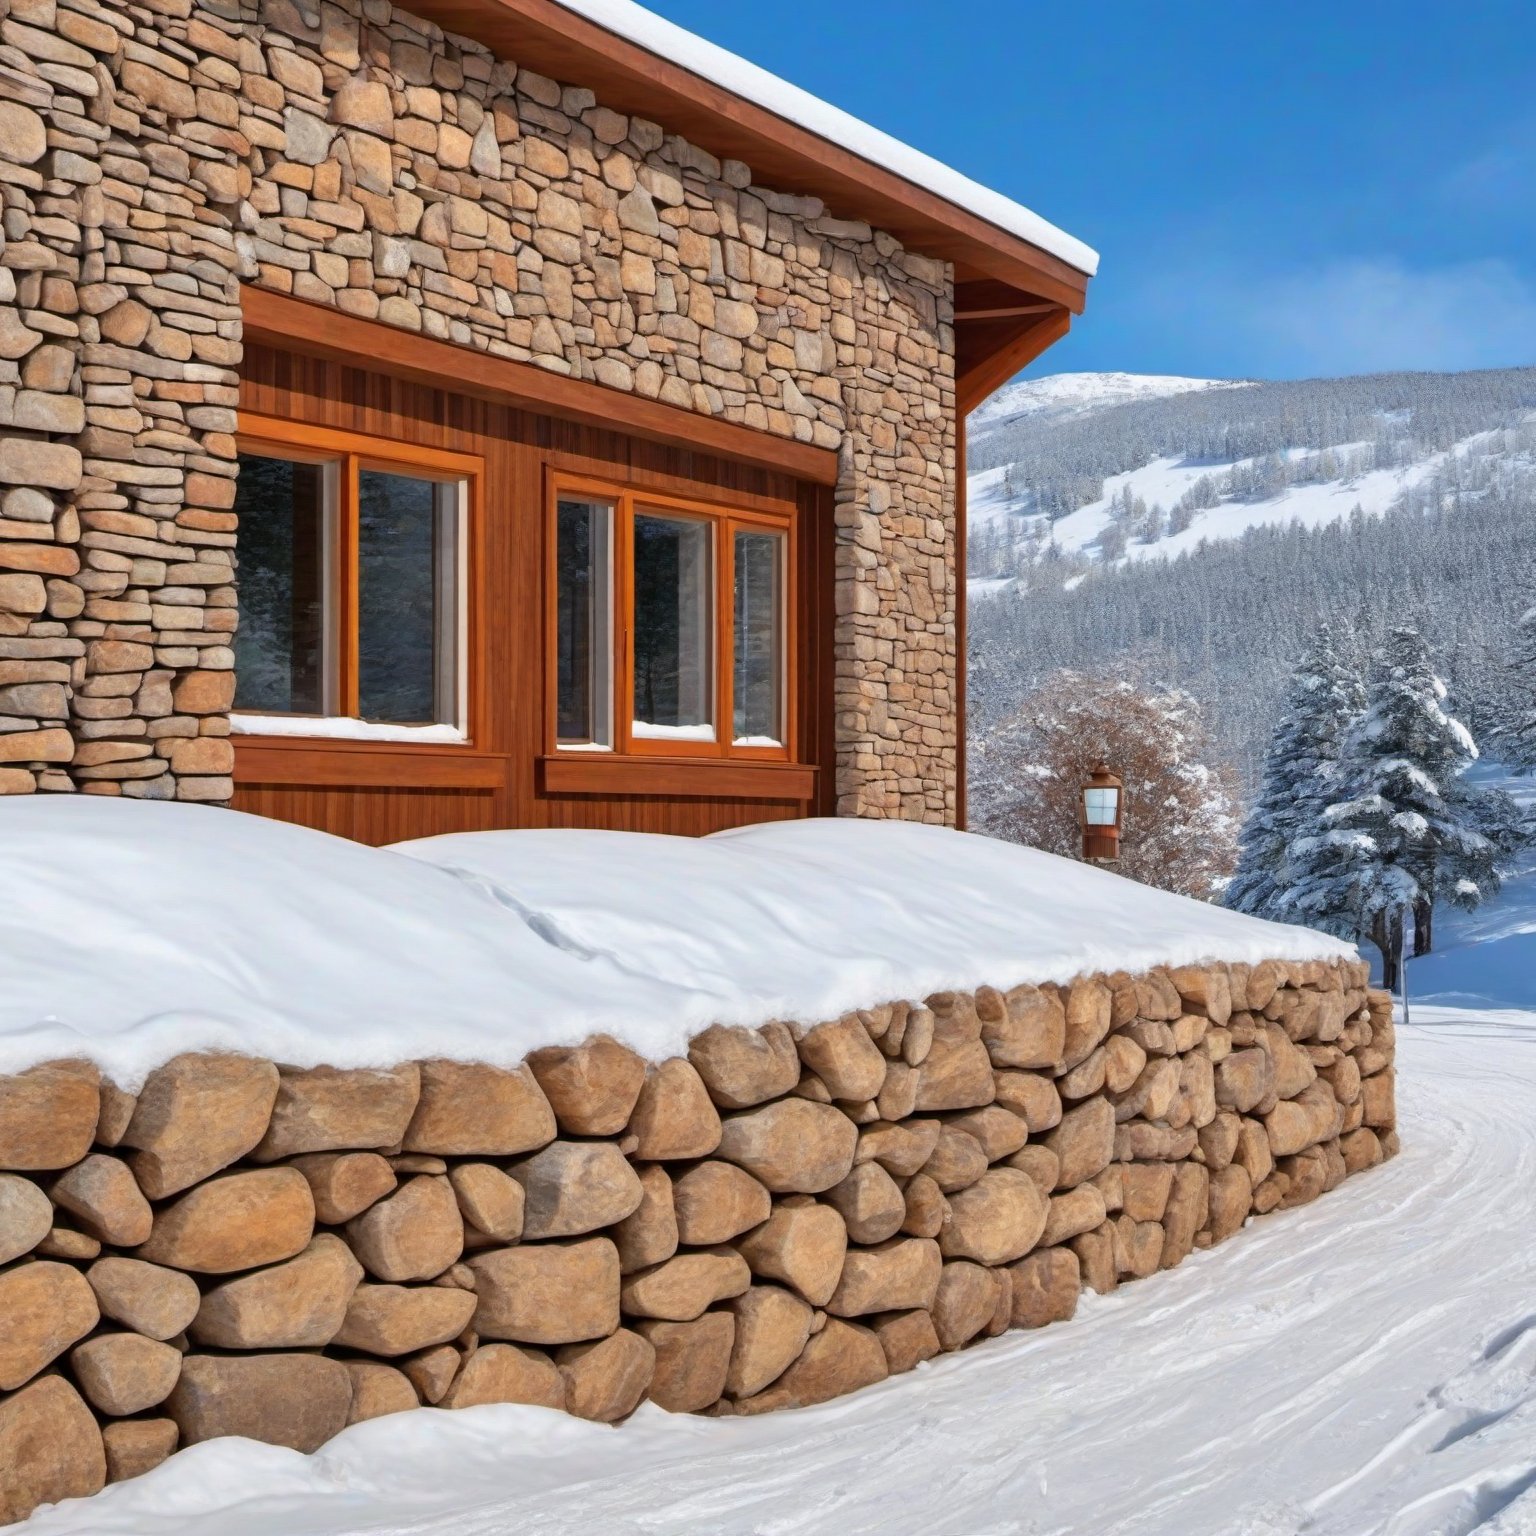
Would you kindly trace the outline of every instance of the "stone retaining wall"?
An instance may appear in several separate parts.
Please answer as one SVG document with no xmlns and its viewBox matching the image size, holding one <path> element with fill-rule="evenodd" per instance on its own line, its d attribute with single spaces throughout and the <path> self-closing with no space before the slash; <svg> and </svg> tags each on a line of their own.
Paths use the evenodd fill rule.
<svg viewBox="0 0 1536 1536">
<path fill-rule="evenodd" d="M 751 169 L 603 105 L 579 82 L 554 82 L 380 0 L 160 0 L 128 6 L 93 0 L 0 0 L 0 795 L 43 790 L 221 802 L 231 797 L 237 407 L 243 282 L 837 452 L 835 692 L 838 813 L 953 823 L 957 785 L 954 327 L 952 269 L 812 199 L 757 185 Z"/>
<path fill-rule="evenodd" d="M 536 1403 L 614 1422 L 648 1398 L 673 1411 L 745 1414 L 822 1402 L 989 1335 L 1071 1316 L 1082 1285 L 1103 1293 L 1234 1235 L 1249 1217 L 1303 1203 L 1395 1152 L 1391 998 L 1367 991 L 1363 963 L 1199 967 L 892 1003 L 821 1024 L 709 1029 L 682 1057 L 651 1065 L 612 1040 L 536 1052 L 516 1071 L 430 1060 L 381 1071 L 296 1070 L 240 1056 L 182 1056 L 156 1071 L 133 1096 L 79 1063 L 52 1063 L 0 1082 L 0 1522 L 152 1467 L 181 1445 L 235 1433 L 310 1451 L 350 1423 L 422 1404 Z"/>
</svg>

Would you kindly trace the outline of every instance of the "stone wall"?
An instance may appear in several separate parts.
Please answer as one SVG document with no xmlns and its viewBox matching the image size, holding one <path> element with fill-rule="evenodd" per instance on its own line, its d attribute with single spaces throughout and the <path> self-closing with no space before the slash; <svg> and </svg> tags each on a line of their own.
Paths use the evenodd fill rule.
<svg viewBox="0 0 1536 1536">
<path fill-rule="evenodd" d="M 358 315 L 837 451 L 836 791 L 840 813 L 952 822 L 956 812 L 955 463 L 951 271 L 810 200 L 754 186 L 751 170 L 604 107 L 587 90 L 524 71 L 379 0 L 140 0 L 0 0 L 0 792 L 59 790 L 220 801 L 232 794 L 228 722 L 236 615 L 234 486 L 241 280 Z"/>
<path fill-rule="evenodd" d="M 821 1402 L 982 1338 L 1071 1316 L 1083 1284 L 1103 1293 L 1234 1235 L 1250 1217 L 1303 1203 L 1395 1152 L 1392 1000 L 1367 991 L 1363 964 L 1190 968 L 890 1004 L 820 1024 L 705 1031 L 682 1057 L 651 1065 L 611 1040 L 536 1052 L 516 1071 L 430 1060 L 381 1071 L 294 1070 L 238 1056 L 181 1056 L 126 1094 L 78 1063 L 56 1063 L 0 1081 L 0 1523 L 152 1467 L 180 1445 L 234 1433 L 310 1450 L 350 1423 L 422 1404 L 536 1403 L 614 1422 L 648 1398 L 673 1411 L 746 1414 Z"/>
</svg>

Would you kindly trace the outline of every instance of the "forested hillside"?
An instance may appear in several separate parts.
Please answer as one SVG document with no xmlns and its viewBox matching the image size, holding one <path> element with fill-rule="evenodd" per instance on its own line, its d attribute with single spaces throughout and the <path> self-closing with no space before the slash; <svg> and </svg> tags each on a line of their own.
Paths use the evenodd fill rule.
<svg viewBox="0 0 1536 1536">
<path fill-rule="evenodd" d="M 1536 602 L 1536 368 L 1456 375 L 1395 375 L 1186 391 L 1066 416 L 1037 411 L 982 425 L 974 445 L 969 648 L 973 788 L 986 803 L 987 744 L 1017 713 L 1024 698 L 1064 668 L 1090 673 L 1127 667 L 1152 684 L 1182 688 L 1202 706 L 1210 740 L 1246 795 L 1252 792 L 1292 667 L 1323 617 L 1333 621 L 1337 641 L 1363 665 L 1394 623 L 1416 623 L 1450 684 L 1458 713 L 1481 735 L 1493 728 L 1510 702 L 1516 624 Z M 1137 479 L 1185 489 L 1166 506 L 1137 489 Z"/>
</svg>

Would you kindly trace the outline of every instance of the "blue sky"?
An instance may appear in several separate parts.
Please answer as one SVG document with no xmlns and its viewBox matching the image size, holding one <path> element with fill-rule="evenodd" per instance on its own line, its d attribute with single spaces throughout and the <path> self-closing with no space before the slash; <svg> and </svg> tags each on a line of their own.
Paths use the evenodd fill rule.
<svg viewBox="0 0 1536 1536">
<path fill-rule="evenodd" d="M 1286 378 L 1405 368 L 1454 369 L 1536 363 L 1536 4 L 1531 0 L 1262 0 L 1105 0 L 1090 6 L 975 0 L 935 7 L 930 0 L 849 0 L 823 5 L 720 5 L 717 0 L 649 0 L 650 7 L 1007 193 L 1100 249 L 1104 261 L 1085 316 L 1034 372 L 1091 369 Z"/>
</svg>

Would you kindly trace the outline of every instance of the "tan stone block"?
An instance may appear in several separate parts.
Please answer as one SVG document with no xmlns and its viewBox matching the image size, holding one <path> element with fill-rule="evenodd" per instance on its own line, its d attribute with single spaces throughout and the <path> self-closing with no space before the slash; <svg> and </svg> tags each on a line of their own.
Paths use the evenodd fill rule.
<svg viewBox="0 0 1536 1536">
<path fill-rule="evenodd" d="M 995 1092 L 991 1059 L 986 1048 L 979 1039 L 953 1039 L 936 1032 L 934 1043 L 921 1067 L 915 1107 L 920 1112 L 973 1108 L 992 1102 Z"/>
<path fill-rule="evenodd" d="M 1001 1008 L 993 1007 L 982 1020 L 981 1037 L 993 1064 L 999 1068 L 1051 1068 L 1062 1058 L 1065 1045 L 1065 1013 L 1060 998 L 1053 992 L 1030 986 L 1013 988 L 1001 1001 Z"/>
<path fill-rule="evenodd" d="M 420 1406 L 416 1388 L 405 1374 L 396 1368 L 372 1361 L 350 1360 L 344 1362 L 350 1381 L 352 1394 L 347 1421 L 349 1425 L 397 1412 L 408 1411 Z"/>
<path fill-rule="evenodd" d="M 1110 988 L 1092 977 L 1074 981 L 1067 992 L 1065 1005 L 1066 1023 L 1064 1047 L 1060 1065 L 1068 1071 L 1086 1060 L 1105 1038 L 1111 1028 L 1113 995 Z"/>
<path fill-rule="evenodd" d="M 1175 1169 L 1172 1187 L 1162 1223 L 1166 1235 L 1160 1264 L 1165 1270 L 1184 1260 L 1192 1250 L 1196 1234 L 1206 1225 L 1209 1214 L 1209 1174 L 1198 1164 L 1184 1163 Z"/>
<path fill-rule="evenodd" d="M 824 1306 L 838 1285 L 847 1249 L 847 1230 L 840 1213 L 828 1206 L 808 1203 L 777 1205 L 768 1221 L 739 1240 L 737 1248 L 755 1275 L 788 1284 L 814 1306 Z"/>
<path fill-rule="evenodd" d="M 524 1187 L 525 1201 L 523 1236 L 529 1239 L 578 1235 L 612 1225 L 635 1211 L 644 1195 L 638 1176 L 615 1144 L 604 1142 L 578 1142 L 556 1141 L 531 1158 L 511 1166 L 510 1173 Z"/>
<path fill-rule="evenodd" d="M 656 1353 L 650 1342 L 631 1330 L 621 1328 L 602 1340 L 565 1346 L 556 1352 L 556 1364 L 566 1385 L 566 1409 L 574 1415 L 599 1422 L 612 1423 L 629 1416 L 648 1392 L 656 1362 Z"/>
<path fill-rule="evenodd" d="M 39 1186 L 30 1180 L 14 1175 L 0 1174 L 0 1264 L 4 1264 L 33 1250 L 46 1238 L 53 1225 L 53 1206 Z"/>
<path fill-rule="evenodd" d="M 1252 1185 L 1247 1172 L 1241 1165 L 1234 1164 L 1209 1176 L 1209 1209 L 1208 1222 L 1213 1242 L 1221 1242 L 1239 1230 L 1249 1215 L 1252 1199 Z"/>
<path fill-rule="evenodd" d="M 951 1219 L 939 1236 L 940 1246 L 945 1258 L 971 1258 L 988 1265 L 1006 1264 L 1021 1257 L 1039 1240 L 1048 1216 L 1048 1206 L 1027 1174 L 1013 1168 L 995 1168 L 970 1187 L 949 1196 Z"/>
<path fill-rule="evenodd" d="M 869 1248 L 848 1249 L 838 1286 L 825 1309 L 834 1316 L 848 1317 L 886 1311 L 932 1306 L 942 1267 L 939 1245 L 930 1239 L 899 1237 Z"/>
<path fill-rule="evenodd" d="M 707 1250 L 681 1253 L 657 1265 L 624 1277 L 621 1288 L 621 1306 L 629 1315 L 677 1321 L 691 1321 L 715 1303 L 743 1294 L 751 1283 L 751 1269 L 741 1255 L 731 1248 L 721 1247 Z"/>
<path fill-rule="evenodd" d="M 1198 1133 L 1200 1146 L 1207 1168 L 1214 1173 L 1229 1165 L 1236 1154 L 1241 1135 L 1242 1119 L 1234 1112 L 1222 1111 L 1215 1114 L 1209 1124 L 1201 1127 Z"/>
<path fill-rule="evenodd" d="M 85 1230 L 103 1242 L 118 1246 L 135 1246 L 148 1239 L 153 1223 L 153 1212 L 126 1164 L 113 1157 L 99 1153 L 90 1155 L 52 1183 L 50 1194 L 55 1205 L 75 1216 Z"/>
<path fill-rule="evenodd" d="M 714 1103 L 726 1109 L 744 1109 L 788 1094 L 799 1080 L 801 1065 L 793 1037 L 786 1026 L 774 1023 L 757 1030 L 714 1025 L 689 1043 L 688 1058 L 700 1075 Z"/>
<path fill-rule="evenodd" d="M 768 1219 L 773 1205 L 768 1190 L 743 1169 L 721 1161 L 704 1161 L 673 1182 L 673 1201 L 679 1242 L 693 1246 L 710 1246 L 727 1242 Z"/>
<path fill-rule="evenodd" d="M 618 1249 L 623 1273 L 628 1274 L 667 1259 L 676 1252 L 679 1240 L 672 1181 L 664 1168 L 653 1165 L 637 1169 L 642 1188 L 641 1202 L 631 1214 L 615 1225 L 612 1235 Z"/>
<path fill-rule="evenodd" d="M 1379 1131 L 1396 1129 L 1395 1088 L 1395 1070 L 1390 1067 L 1362 1080 L 1360 1099 L 1364 1106 L 1363 1121 L 1365 1127 Z"/>
<path fill-rule="evenodd" d="M 871 1161 L 856 1166 L 846 1178 L 826 1192 L 824 1198 L 843 1216 L 850 1238 L 857 1243 L 880 1243 L 896 1234 L 907 1217 L 907 1204 L 902 1190 L 879 1163 Z"/>
<path fill-rule="evenodd" d="M 478 1254 L 466 1260 L 476 1277 L 478 1304 L 472 1325 L 481 1338 L 546 1345 L 576 1342 L 607 1336 L 618 1327 L 620 1310 L 620 1275 L 618 1250 L 608 1238 L 591 1238 L 570 1242 L 535 1244 Z"/>
<path fill-rule="evenodd" d="M 810 1339 L 800 1356 L 769 1388 L 753 1396 L 739 1399 L 736 1406 L 738 1413 L 753 1414 L 785 1408 L 810 1406 L 885 1380 L 889 1372 L 883 1350 L 875 1334 L 870 1329 L 830 1317 L 824 1327 Z"/>
<path fill-rule="evenodd" d="M 86 1398 L 100 1412 L 120 1417 L 135 1414 L 165 1401 L 180 1375 L 182 1355 L 174 1346 L 132 1333 L 113 1333 L 96 1336 L 74 1347 L 69 1360 L 75 1378 Z"/>
<path fill-rule="evenodd" d="M 502 1242 L 515 1242 L 524 1234 L 525 1192 L 521 1184 L 499 1168 L 487 1163 L 465 1163 L 450 1169 L 449 1178 L 464 1219 L 478 1231 Z"/>
<path fill-rule="evenodd" d="M 567 1407 L 565 1378 L 549 1357 L 542 1352 L 505 1343 L 481 1344 L 465 1359 L 454 1381 L 440 1400 L 439 1407 L 454 1409 L 497 1403 L 518 1403 L 563 1410 Z"/>
<path fill-rule="evenodd" d="M 330 1226 L 344 1223 L 396 1189 L 398 1181 L 395 1172 L 384 1157 L 374 1152 L 331 1152 L 308 1154 L 293 1158 L 291 1165 L 301 1173 L 310 1185 L 318 1220 Z"/>
<path fill-rule="evenodd" d="M 1065 1113 L 1060 1124 L 1046 1136 L 1044 1144 L 1057 1154 L 1060 1164 L 1057 1188 L 1062 1191 L 1090 1179 L 1108 1165 L 1115 1155 L 1115 1109 L 1104 1099 L 1095 1099 Z"/>
<path fill-rule="evenodd" d="M 1226 1023 L 1232 1012 L 1230 980 L 1225 966 L 1210 965 L 1173 968 L 1168 974 L 1188 1011 L 1201 1014 L 1220 1026 Z"/>
<path fill-rule="evenodd" d="M 10 1391 L 25 1384 L 94 1327 L 100 1315 L 92 1289 L 78 1270 L 64 1263 L 41 1260 L 0 1272 L 0 1316 L 6 1323 L 0 1334 L 0 1391 Z"/>
<path fill-rule="evenodd" d="M 169 1340 L 185 1330 L 197 1313 L 201 1298 L 197 1284 L 189 1275 L 141 1260 L 113 1255 L 99 1258 L 85 1274 L 103 1315 L 140 1334 L 156 1340 Z"/>
<path fill-rule="evenodd" d="M 90 1151 L 99 1111 L 99 1072 L 87 1063 L 62 1062 L 46 1064 L 15 1075 L 0 1076 L 0 1169 L 23 1171 L 67 1168 L 81 1160 Z M 18 739 L 0 736 L 0 743 Z"/>
<path fill-rule="evenodd" d="M 264 1136 L 278 1089 L 278 1070 L 272 1063 L 235 1055 L 198 1053 L 179 1056 L 152 1072 L 141 1091 L 122 1144 L 139 1151 L 130 1161 L 139 1184 L 151 1199 L 163 1199 L 208 1178 L 252 1150 Z"/>
<path fill-rule="evenodd" d="M 838 1183 L 851 1170 L 859 1131 L 842 1112 L 830 1106 L 799 1099 L 787 1099 L 726 1118 L 717 1156 L 744 1168 L 772 1191 L 816 1193 Z"/>
<path fill-rule="evenodd" d="M 460 1371 L 463 1361 L 463 1353 L 452 1345 L 443 1344 L 404 1359 L 401 1369 L 421 1402 L 430 1405 L 436 1405 L 442 1402 Z"/>
<path fill-rule="evenodd" d="M 1081 1234 L 1071 1240 L 1070 1247 L 1078 1259 L 1083 1285 L 1099 1294 L 1108 1294 L 1118 1287 L 1119 1279 L 1117 1256 L 1116 1229 L 1114 1223 L 1107 1223 L 1093 1232 Z"/>
<path fill-rule="evenodd" d="M 945 1124 L 941 1129 L 933 1152 L 921 1171 L 947 1193 L 969 1187 L 987 1171 L 988 1161 L 985 1151 L 975 1137 L 951 1124 Z"/>
<path fill-rule="evenodd" d="M 331 1341 L 338 1347 L 360 1350 L 374 1356 L 397 1357 L 457 1339 L 469 1325 L 478 1304 L 475 1292 L 442 1285 L 414 1286 L 361 1284 L 353 1291 L 345 1307 L 345 1315 Z"/>
<path fill-rule="evenodd" d="M 872 1160 L 896 1178 L 906 1178 L 918 1172 L 934 1153 L 942 1127 L 939 1121 L 930 1119 L 908 1120 L 897 1122 L 878 1122 L 861 1127 L 855 1157 L 856 1166 Z"/>
<path fill-rule="evenodd" d="M 994 1090 L 997 1103 L 1024 1120 L 1030 1133 L 1037 1135 L 1053 1128 L 1060 1123 L 1062 1112 L 1061 1097 L 1053 1081 L 1041 1074 L 1018 1071 L 999 1071 L 994 1074 Z"/>
<path fill-rule="evenodd" d="M 457 1201 L 447 1177 L 424 1175 L 412 1178 L 395 1193 L 379 1201 L 346 1224 L 348 1242 L 371 1275 L 388 1283 L 432 1279 L 456 1263 L 464 1249 L 464 1228 Z"/>
<path fill-rule="evenodd" d="M 932 1305 L 931 1318 L 936 1337 L 943 1351 L 959 1349 L 988 1326 L 996 1305 L 996 1290 L 992 1271 L 984 1266 L 966 1261 L 954 1261 L 944 1265 Z"/>
<path fill-rule="evenodd" d="M 179 1434 L 175 1423 L 168 1418 L 120 1420 L 101 1426 L 101 1437 L 105 1454 L 107 1482 L 118 1482 L 142 1475 L 164 1462 L 177 1448 Z"/>
<path fill-rule="evenodd" d="M 183 1445 L 234 1434 L 307 1453 L 315 1450 L 348 1424 L 352 1389 L 349 1373 L 341 1362 L 315 1354 L 278 1354 L 213 1356 L 193 1354 L 183 1359 L 180 1377 L 167 1402 L 167 1413 L 177 1424 Z"/>
<path fill-rule="evenodd" d="M 871 1320 L 871 1326 L 884 1352 L 889 1373 L 895 1375 L 914 1369 L 916 1365 L 936 1356 L 942 1349 L 932 1316 L 926 1310 L 915 1310 L 891 1313 Z"/>
<path fill-rule="evenodd" d="M 87 1497 L 102 1490 L 107 1472 L 101 1432 L 91 1411 L 73 1387 L 59 1375 L 51 1375 L 0 1401 L 0 1463 L 6 1474 L 0 1481 L 0 1522 L 22 1521 L 42 1504 Z"/>
<path fill-rule="evenodd" d="M 1055 1321 L 1068 1320 L 1074 1315 L 1082 1282 L 1078 1255 L 1070 1248 L 1050 1248 L 1037 1251 L 1009 1267 L 1012 1305 L 1011 1326 L 1018 1328 L 1036 1328 Z"/>
<path fill-rule="evenodd" d="M 1103 1194 L 1093 1183 L 1084 1183 L 1071 1190 L 1051 1197 L 1045 1226 L 1038 1240 L 1041 1246 L 1049 1247 L 1065 1242 L 1078 1234 L 1098 1228 L 1106 1220 L 1107 1210 Z"/>
<path fill-rule="evenodd" d="M 481 1064 L 429 1061 L 420 1064 L 420 1099 L 402 1144 L 405 1151 L 458 1156 L 507 1156 L 540 1148 L 555 1138 L 556 1128 L 554 1113 L 527 1066 L 510 1071 Z"/>
<path fill-rule="evenodd" d="M 206 1292 L 188 1332 L 194 1342 L 203 1346 L 234 1349 L 319 1348 L 333 1341 L 349 1313 L 349 1304 L 363 1274 L 361 1266 L 341 1238 L 331 1234 L 316 1235 L 303 1252 L 291 1260 L 229 1281 Z"/>
<path fill-rule="evenodd" d="M 810 1336 L 814 1317 L 813 1309 L 799 1297 L 777 1286 L 755 1285 L 728 1304 L 736 1320 L 724 1390 L 734 1397 L 747 1397 L 761 1391 L 779 1377 L 800 1354 Z"/>
<path fill-rule="evenodd" d="M 229 710 L 233 704 L 235 675 L 233 671 L 194 670 L 183 674 L 173 685 L 174 712 L 185 715 L 219 714 Z"/>
<path fill-rule="evenodd" d="M 886 1077 L 886 1060 L 857 1016 L 850 1013 L 837 1020 L 814 1027 L 801 1036 L 798 1046 L 800 1058 L 825 1084 L 834 1099 L 860 1102 L 875 1098 L 882 1091 Z"/>
<path fill-rule="evenodd" d="M 610 1037 L 601 1036 L 576 1047 L 557 1047 L 532 1052 L 527 1064 L 551 1106 L 561 1130 L 569 1136 L 616 1136 L 628 1126 L 646 1076 L 646 1064 L 638 1055 Z"/>
<path fill-rule="evenodd" d="M 314 1207 L 307 1182 L 297 1171 L 287 1168 L 225 1174 L 200 1185 L 156 1213 L 152 1233 L 135 1255 L 147 1261 L 197 1273 L 218 1274 L 253 1268 L 293 1257 L 307 1246 L 313 1233 Z"/>
<path fill-rule="evenodd" d="M 628 1126 L 628 1133 L 638 1141 L 633 1154 L 637 1159 L 660 1161 L 710 1156 L 718 1147 L 721 1133 L 720 1119 L 701 1076 L 688 1059 L 672 1058 L 650 1069 L 640 1090 Z"/>
<path fill-rule="evenodd" d="M 724 1393 L 731 1363 L 736 1323 L 732 1311 L 711 1311 L 692 1321 L 643 1320 L 634 1329 L 651 1344 L 655 1352 L 654 1370 L 649 1385 L 649 1398 L 662 1408 L 673 1413 L 696 1413 L 716 1402 Z"/>
</svg>

